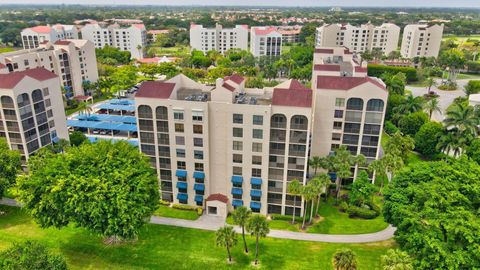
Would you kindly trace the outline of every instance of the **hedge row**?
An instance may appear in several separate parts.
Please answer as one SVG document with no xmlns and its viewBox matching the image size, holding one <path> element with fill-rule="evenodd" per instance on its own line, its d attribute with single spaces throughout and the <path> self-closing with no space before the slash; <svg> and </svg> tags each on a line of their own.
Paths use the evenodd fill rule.
<svg viewBox="0 0 480 270">
<path fill-rule="evenodd" d="M 272 214 L 270 215 L 272 220 L 277 220 L 290 221 L 291 223 L 292 219 L 292 216 L 286 215 L 274 214 Z M 298 217 L 299 216 L 295 217 L 295 219 L 297 222 L 301 222 L 303 221 L 302 217 Z M 300 210 L 296 210 L 296 214 L 301 212 L 300 211 Z"/>
<path fill-rule="evenodd" d="M 387 73 L 396 74 L 400 72 L 404 73 L 408 82 L 418 81 L 417 72 L 417 70 L 413 67 L 402 67 L 390 66 L 375 64 L 368 64 L 368 75 L 370 76 L 377 77 L 381 77 L 382 74 Z"/>
</svg>

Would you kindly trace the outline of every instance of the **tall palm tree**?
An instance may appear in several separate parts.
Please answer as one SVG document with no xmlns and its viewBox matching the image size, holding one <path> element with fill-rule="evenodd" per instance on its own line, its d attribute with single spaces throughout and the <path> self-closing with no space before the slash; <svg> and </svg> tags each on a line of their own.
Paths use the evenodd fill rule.
<svg viewBox="0 0 480 270">
<path fill-rule="evenodd" d="M 295 220 L 296 204 L 296 199 L 298 195 L 301 195 L 302 188 L 302 184 L 300 183 L 298 179 L 295 179 L 289 183 L 287 187 L 287 192 L 291 195 L 292 195 L 294 200 L 293 213 L 292 220 L 292 224 L 295 224 Z"/>
<path fill-rule="evenodd" d="M 413 270 L 413 264 L 412 260 L 406 252 L 396 249 L 389 249 L 386 255 L 382 255 L 381 258 L 381 266 L 383 270 Z"/>
<path fill-rule="evenodd" d="M 248 253 L 248 249 L 245 237 L 245 225 L 248 219 L 250 218 L 251 214 L 251 210 L 246 207 L 242 206 L 236 208 L 232 215 L 233 217 L 234 222 L 241 227 L 242 231 L 242 236 L 244 244 L 245 253 Z"/>
<path fill-rule="evenodd" d="M 478 117 L 476 115 L 474 107 L 467 104 L 457 103 L 448 109 L 446 113 L 446 117 L 444 120 L 445 126 L 448 128 L 457 128 L 461 133 L 465 133 L 474 136 L 478 136 L 478 126 L 480 122 Z"/>
<path fill-rule="evenodd" d="M 81 101 L 78 106 L 79 110 L 81 114 L 86 114 L 87 116 L 91 116 L 90 115 L 93 111 L 92 107 L 89 105 L 88 105 L 86 101 Z"/>
<path fill-rule="evenodd" d="M 315 213 L 315 216 L 319 216 L 319 212 L 318 214 L 320 204 L 321 194 L 325 193 L 325 197 L 327 197 L 327 192 L 328 188 L 331 183 L 331 180 L 329 175 L 325 173 L 322 173 L 317 176 L 311 181 L 315 180 L 315 185 L 317 185 L 317 191 L 319 191 L 319 193 L 317 195 L 317 201 Z"/>
<path fill-rule="evenodd" d="M 308 184 L 302 187 L 302 195 L 304 199 L 305 203 L 304 211 L 304 215 L 303 219 L 302 228 L 303 230 L 305 227 L 305 225 L 307 213 L 306 214 L 308 203 L 311 202 L 313 203 L 314 198 L 315 200 L 316 194 L 315 188 L 312 184 Z M 313 204 L 311 207 L 313 208 Z M 311 222 L 311 218 L 310 216 L 310 220 Z"/>
<path fill-rule="evenodd" d="M 403 103 L 398 105 L 395 109 L 395 112 L 399 114 L 407 114 L 417 112 L 422 110 L 424 102 L 425 102 L 424 98 L 421 96 L 414 97 L 412 94 L 406 96 L 406 98 Z"/>
<path fill-rule="evenodd" d="M 230 263 L 232 260 L 230 249 L 236 245 L 237 244 L 237 240 L 236 233 L 233 228 L 232 226 L 226 226 L 219 228 L 216 233 L 216 245 L 219 246 L 226 247 L 228 255 L 228 259 Z"/>
<path fill-rule="evenodd" d="M 255 236 L 256 242 L 255 264 L 256 265 L 258 264 L 259 242 L 259 238 L 262 237 L 266 237 L 270 231 L 268 222 L 264 216 L 260 215 L 254 215 L 248 219 L 246 226 L 247 231 L 253 236 Z"/>
<path fill-rule="evenodd" d="M 455 128 L 449 130 L 447 129 L 444 130 L 444 134 L 441 136 L 437 145 L 437 149 L 447 154 L 453 153 L 454 157 L 460 156 L 470 143 L 474 137 L 469 133 L 467 132 L 462 132 Z"/>
<path fill-rule="evenodd" d="M 427 94 L 430 94 L 431 88 L 432 87 L 436 85 L 436 81 L 431 77 L 428 77 L 425 81 L 427 86 L 427 90 L 428 90 Z"/>
<path fill-rule="evenodd" d="M 432 116 L 435 111 L 441 114 L 442 114 L 442 112 L 440 106 L 439 99 L 437 98 L 431 98 L 429 101 L 424 104 L 424 110 L 429 114 L 429 118 L 431 121 Z"/>
<path fill-rule="evenodd" d="M 313 156 L 313 157 L 309 159 L 308 163 L 310 167 L 314 169 L 314 175 L 318 174 L 317 173 L 317 171 L 321 166 L 321 158 L 318 156 Z"/>
<path fill-rule="evenodd" d="M 357 263 L 356 254 L 351 250 L 347 248 L 343 248 L 336 251 L 332 259 L 332 263 L 335 270 L 356 270 L 357 268 Z"/>
</svg>

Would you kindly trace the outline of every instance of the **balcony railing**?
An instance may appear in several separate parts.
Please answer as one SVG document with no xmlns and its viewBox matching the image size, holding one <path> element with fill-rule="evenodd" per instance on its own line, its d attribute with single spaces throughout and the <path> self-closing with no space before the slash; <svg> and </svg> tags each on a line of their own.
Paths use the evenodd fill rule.
<svg viewBox="0 0 480 270">
<path fill-rule="evenodd" d="M 280 204 L 282 204 L 282 199 L 278 199 L 268 198 L 267 201 L 267 203 Z"/>
</svg>

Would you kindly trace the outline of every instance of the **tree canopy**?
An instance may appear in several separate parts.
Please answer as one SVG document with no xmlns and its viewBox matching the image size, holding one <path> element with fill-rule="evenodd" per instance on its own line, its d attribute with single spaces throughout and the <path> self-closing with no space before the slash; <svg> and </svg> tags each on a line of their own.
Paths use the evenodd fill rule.
<svg viewBox="0 0 480 270">
<path fill-rule="evenodd" d="M 2 198 L 4 193 L 6 189 L 14 184 L 18 173 L 21 167 L 21 157 L 20 152 L 11 150 L 8 145 L 4 138 L 0 138 L 0 199 Z"/>
<path fill-rule="evenodd" d="M 67 270 L 67 265 L 65 259 L 60 255 L 51 253 L 45 246 L 33 241 L 27 241 L 23 243 L 16 243 L 10 248 L 0 253 L 0 268 L 4 270 L 42 270 L 46 269 L 51 270 Z"/>
</svg>

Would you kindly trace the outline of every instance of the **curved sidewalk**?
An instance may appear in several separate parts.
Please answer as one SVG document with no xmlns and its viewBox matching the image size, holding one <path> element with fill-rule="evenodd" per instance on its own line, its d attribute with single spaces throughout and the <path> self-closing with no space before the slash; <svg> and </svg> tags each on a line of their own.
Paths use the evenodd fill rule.
<svg viewBox="0 0 480 270">
<path fill-rule="evenodd" d="M 270 230 L 269 237 L 285 239 L 320 242 L 339 243 L 365 243 L 382 241 L 390 239 L 394 236 L 395 228 L 390 225 L 385 229 L 378 232 L 366 234 L 340 235 L 328 234 L 319 234 L 311 233 L 295 232 L 280 230 Z M 214 231 L 226 224 L 224 218 L 206 216 L 204 215 L 198 219 L 193 221 L 180 219 L 152 216 L 150 223 L 157 224 L 182 227 Z M 241 231 L 239 227 L 235 225 L 235 230 L 240 233 Z"/>
</svg>

